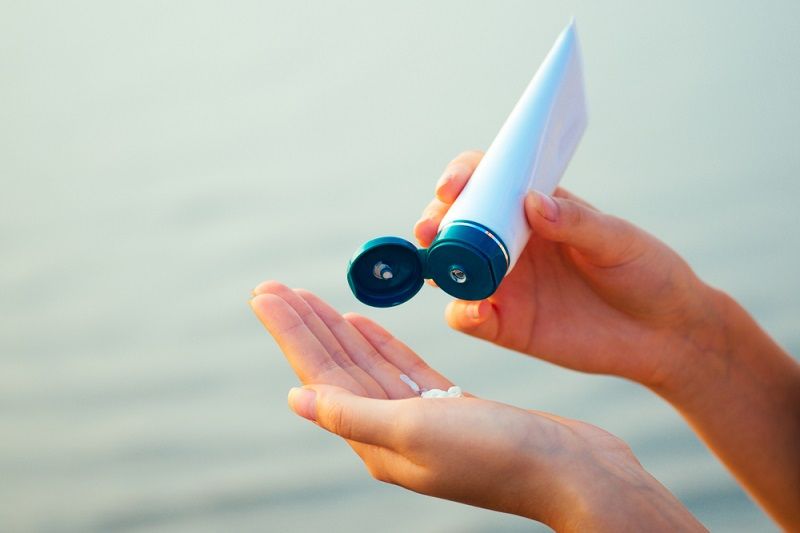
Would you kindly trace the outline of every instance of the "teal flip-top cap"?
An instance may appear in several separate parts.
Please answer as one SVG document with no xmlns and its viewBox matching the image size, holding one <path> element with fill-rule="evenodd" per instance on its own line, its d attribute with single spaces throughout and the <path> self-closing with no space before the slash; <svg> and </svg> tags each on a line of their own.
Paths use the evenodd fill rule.
<svg viewBox="0 0 800 533">
<path fill-rule="evenodd" d="M 405 302 L 417 294 L 424 282 L 425 276 L 424 255 L 426 250 L 418 250 L 412 243 L 397 237 L 381 237 L 366 242 L 355 252 L 348 266 L 347 280 L 352 291 L 358 300 L 373 307 L 391 307 Z"/>
<path fill-rule="evenodd" d="M 509 256 L 504 243 L 488 229 L 477 223 L 466 221 L 454 221 L 440 231 L 428 249 L 417 249 L 412 243 L 397 237 L 381 237 L 366 242 L 355 252 L 348 266 L 347 281 L 357 300 L 374 307 L 391 307 L 405 302 L 418 293 L 426 278 L 432 278 L 440 288 L 454 297 L 465 300 L 481 300 L 494 293 L 508 270 Z"/>
<path fill-rule="evenodd" d="M 500 239 L 485 227 L 470 221 L 454 221 L 441 230 L 428 250 L 426 266 L 429 275 L 442 290 L 457 298 L 465 300 L 480 300 L 486 298 L 494 293 L 508 270 L 509 258 L 505 245 Z"/>
</svg>

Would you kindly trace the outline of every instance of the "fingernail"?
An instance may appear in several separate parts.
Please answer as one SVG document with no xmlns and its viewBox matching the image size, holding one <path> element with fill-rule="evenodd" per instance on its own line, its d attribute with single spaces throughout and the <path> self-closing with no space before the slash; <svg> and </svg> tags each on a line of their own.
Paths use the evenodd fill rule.
<svg viewBox="0 0 800 533">
<path fill-rule="evenodd" d="M 294 387 L 289 390 L 288 402 L 291 409 L 297 414 L 311 421 L 315 421 L 316 417 L 316 392 L 310 389 Z"/>
<path fill-rule="evenodd" d="M 468 173 L 469 169 L 462 164 L 455 164 L 447 167 L 444 172 L 436 183 L 435 190 L 438 196 L 442 188 L 457 176 Z"/>
<path fill-rule="evenodd" d="M 533 193 L 537 199 L 535 206 L 538 213 L 550 222 L 556 222 L 558 218 L 559 208 L 557 204 L 553 198 L 539 191 L 533 191 Z"/>
<path fill-rule="evenodd" d="M 261 304 L 264 298 L 260 295 L 255 295 L 250 298 L 248 303 L 251 309 L 258 315 L 260 310 Z"/>
<path fill-rule="evenodd" d="M 445 171 L 438 180 L 435 186 L 435 191 L 439 191 L 447 182 L 451 180 L 454 174 L 450 169 L 446 169 Z"/>
<path fill-rule="evenodd" d="M 414 223 L 414 230 L 415 232 L 428 221 L 431 220 L 426 216 L 424 215 Z"/>
</svg>

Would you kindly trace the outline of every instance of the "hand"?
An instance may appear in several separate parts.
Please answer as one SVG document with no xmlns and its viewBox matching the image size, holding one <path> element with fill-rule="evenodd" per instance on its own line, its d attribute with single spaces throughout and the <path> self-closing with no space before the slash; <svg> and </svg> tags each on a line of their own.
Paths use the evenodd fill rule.
<svg viewBox="0 0 800 533">
<path fill-rule="evenodd" d="M 649 387 L 675 406 L 754 498 L 787 530 L 800 530 L 800 454 L 796 453 L 800 432 L 800 366 L 765 333 L 741 306 L 725 294 L 704 284 L 675 252 L 651 235 L 624 220 L 602 213 L 564 189 L 557 189 L 553 197 L 535 193 L 528 196 L 523 206 L 533 234 L 517 263 L 490 298 L 480 302 L 453 301 L 446 310 L 446 318 L 451 327 L 485 340 L 577 370 L 623 376 Z M 414 228 L 421 245 L 429 246 L 445 213 L 463 189 L 483 154 L 467 151 L 450 162 L 436 187 L 436 196 Z"/>
<path fill-rule="evenodd" d="M 695 353 L 714 340 L 707 333 L 714 316 L 709 314 L 709 290 L 679 256 L 659 240 L 624 220 L 602 213 L 564 189 L 558 189 L 553 197 L 533 193 L 524 201 L 525 214 L 534 232 L 515 266 L 502 282 L 495 294 L 482 302 L 454 301 L 447 307 L 446 318 L 451 327 L 479 338 L 577 370 L 622 376 L 652 387 L 669 386 L 687 363 L 683 354 Z M 463 189 L 483 155 L 480 151 L 464 152 L 450 163 L 436 186 L 436 198 L 426 207 L 414 233 L 422 246 L 429 246 L 444 215 Z"/>
<path fill-rule="evenodd" d="M 698 530 L 703 528 L 664 487 L 647 473 L 622 441 L 598 428 L 579 422 L 472 397 L 445 399 L 423 399 L 399 378 L 403 373 L 424 389 L 446 389 L 453 384 L 426 364 L 413 351 L 371 320 L 354 314 L 343 316 L 312 294 L 301 290 L 294 291 L 274 281 L 260 284 L 250 305 L 280 346 L 305 388 L 290 391 L 289 404 L 296 413 L 345 438 L 377 480 L 393 483 L 421 493 L 527 517 L 547 523 L 558 530 Z"/>
</svg>

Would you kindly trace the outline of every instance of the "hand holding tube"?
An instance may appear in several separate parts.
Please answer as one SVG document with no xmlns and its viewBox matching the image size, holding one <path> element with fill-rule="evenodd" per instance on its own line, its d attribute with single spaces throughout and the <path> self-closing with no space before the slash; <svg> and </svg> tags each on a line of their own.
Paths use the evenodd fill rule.
<svg viewBox="0 0 800 533">
<path fill-rule="evenodd" d="M 453 301 L 446 309 L 446 319 L 453 328 L 483 339 L 576 370 L 621 376 L 645 385 L 671 403 L 767 511 L 788 530 L 800 530 L 800 454 L 796 453 L 800 436 L 800 366 L 767 335 L 740 305 L 727 295 L 703 283 L 680 256 L 662 242 L 628 222 L 603 213 L 561 188 L 551 197 L 534 193 L 525 200 L 525 212 L 533 233 L 516 266 L 491 297 L 479 302 Z M 465 185 L 482 154 L 468 151 L 451 162 L 437 185 L 435 197 L 414 229 L 420 244 L 428 244 L 446 211 Z"/>
<path fill-rule="evenodd" d="M 447 321 L 453 328 L 511 349 L 539 357 L 563 366 L 587 372 L 619 375 L 650 386 L 667 385 L 686 365 L 686 360 L 676 354 L 687 353 L 686 345 L 697 344 L 699 349 L 707 340 L 701 334 L 709 320 L 704 303 L 709 290 L 680 257 L 656 238 L 624 220 L 602 213 L 563 189 L 557 189 L 554 197 L 533 193 L 525 200 L 525 213 L 533 234 L 514 268 L 491 297 L 477 302 L 455 300 L 446 310 Z M 441 219 L 466 183 L 481 157 L 480 152 L 465 152 L 450 163 L 438 185 L 436 198 L 429 204 L 415 228 L 415 234 L 423 247 L 432 239 Z M 675 330 L 686 334 L 676 336 Z"/>
<path fill-rule="evenodd" d="M 387 307 L 401 304 L 415 295 L 426 279 L 431 279 L 448 294 L 464 300 L 481 300 L 493 294 L 506 275 L 512 270 L 531 233 L 523 209 L 524 195 L 533 190 L 549 193 L 555 189 L 586 128 L 587 117 L 580 49 L 573 19 L 564 29 L 508 117 L 477 168 L 471 170 L 472 179 L 440 221 L 436 237 L 427 242 L 427 249 L 417 250 L 411 243 L 396 237 L 382 237 L 368 241 L 356 250 L 348 268 L 347 281 L 356 298 L 370 306 Z M 389 275 L 382 275 L 383 266 Z"/>
</svg>

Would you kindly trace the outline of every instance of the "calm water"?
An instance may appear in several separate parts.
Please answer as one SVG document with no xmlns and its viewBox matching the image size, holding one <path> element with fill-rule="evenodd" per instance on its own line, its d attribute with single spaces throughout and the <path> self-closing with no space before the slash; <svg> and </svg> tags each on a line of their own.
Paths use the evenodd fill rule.
<svg viewBox="0 0 800 533">
<path fill-rule="evenodd" d="M 0 529 L 4 531 L 312 531 L 519 531 L 531 528 L 524 520 L 423 497 L 372 481 L 347 446 L 288 413 L 284 395 L 296 379 L 246 306 L 250 288 L 267 277 L 312 289 L 344 311 L 357 310 L 381 321 L 454 381 L 482 396 L 592 421 L 629 441 L 643 463 L 709 526 L 720 531 L 775 530 L 668 406 L 636 385 L 610 378 L 582 375 L 493 348 L 448 330 L 440 317 L 447 298 L 430 288 L 404 307 L 381 311 L 363 307 L 350 296 L 342 275 L 350 253 L 363 239 L 387 233 L 407 236 L 445 162 L 462 149 L 487 146 L 563 24 L 575 13 L 583 41 L 591 118 L 589 130 L 564 182 L 600 207 L 635 221 L 680 250 L 704 278 L 734 294 L 785 347 L 800 354 L 800 221 L 795 204 L 800 194 L 800 68 L 800 9 L 796 2 L 673 2 L 660 9 L 629 3 L 427 2 L 270 3 L 260 2 L 109 3 L 99 2 L 4 3 L 0 10 L 0 188 Z"/>
</svg>

